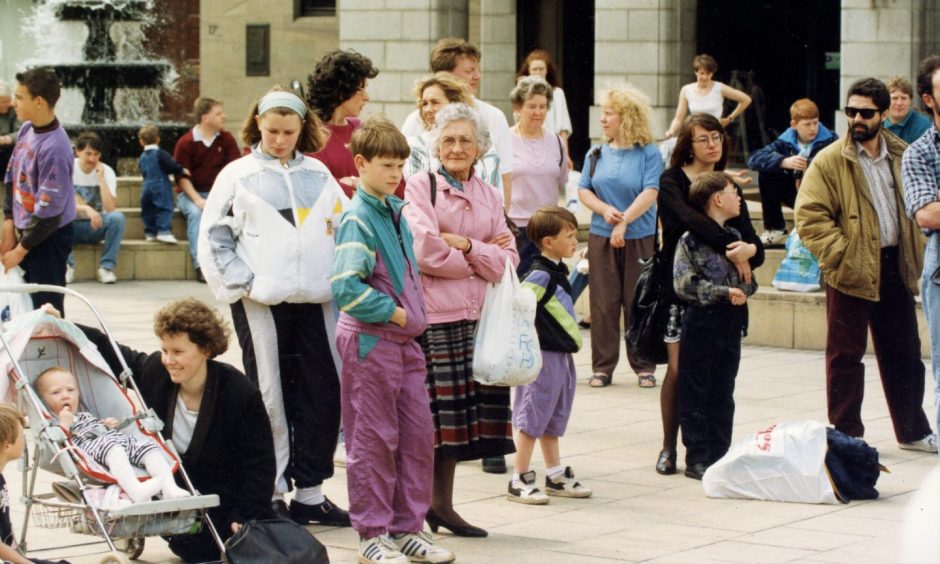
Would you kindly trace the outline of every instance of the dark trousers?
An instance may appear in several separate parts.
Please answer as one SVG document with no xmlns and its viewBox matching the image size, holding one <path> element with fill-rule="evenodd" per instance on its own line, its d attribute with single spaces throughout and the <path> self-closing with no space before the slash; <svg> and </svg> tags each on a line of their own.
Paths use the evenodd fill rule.
<svg viewBox="0 0 940 564">
<path fill-rule="evenodd" d="M 283 303 L 268 307 L 253 303 L 248 306 L 242 300 L 231 305 L 233 320 L 243 354 L 245 374 L 260 387 L 272 422 L 279 474 L 282 466 L 280 445 L 285 438 L 278 424 L 282 412 L 287 424 L 286 435 L 290 453 L 282 473 L 289 485 L 292 480 L 297 487 L 315 487 L 334 474 L 333 457 L 337 442 L 340 423 L 340 384 L 332 347 L 335 337 L 324 316 L 324 308 L 331 308 L 331 304 L 307 303 L 295 304 Z M 279 378 L 283 405 L 270 405 L 265 392 L 265 381 L 270 382 L 273 374 Z M 331 309 L 329 313 L 331 328 L 335 326 Z"/>
<path fill-rule="evenodd" d="M 730 447 L 735 406 L 733 396 L 736 376 L 740 363 L 742 332 L 747 312 L 743 306 L 734 306 L 729 303 L 705 307 L 687 306 L 683 316 L 681 345 L 679 349 L 678 404 L 683 443 L 686 449 L 686 466 L 699 463 L 711 465 L 725 454 Z"/>
<path fill-rule="evenodd" d="M 783 204 L 792 209 L 795 205 L 796 191 L 795 177 L 789 174 L 781 173 L 768 173 L 760 172 L 758 176 L 758 181 L 764 225 L 764 230 L 787 230 L 782 210 Z"/>
<path fill-rule="evenodd" d="M 29 283 L 65 286 L 66 266 L 69 254 L 71 253 L 74 235 L 72 222 L 56 230 L 41 243 L 29 251 L 20 264 L 24 271 L 24 280 Z M 46 303 L 51 304 L 65 316 L 64 303 L 64 294 L 52 292 L 38 292 L 30 295 L 35 309 Z"/>
<path fill-rule="evenodd" d="M 523 243 L 517 248 L 520 259 L 517 269 L 517 274 L 520 279 L 527 273 L 535 256 L 539 254 L 539 249 L 533 242 L 528 239 L 525 227 L 520 227 L 520 235 L 517 240 Z"/>
<path fill-rule="evenodd" d="M 152 235 L 170 233 L 172 226 L 172 219 L 174 207 L 174 202 L 172 188 L 169 182 L 163 183 L 149 183 L 145 182 L 141 193 L 141 215 L 145 228 L 145 233 Z"/>
<path fill-rule="evenodd" d="M 828 330 L 826 347 L 827 399 L 829 421 L 839 430 L 856 438 L 865 435 L 860 412 L 864 394 L 864 368 L 862 358 L 866 350 L 868 330 L 870 330 L 883 387 L 898 443 L 918 441 L 932 432 L 922 407 L 925 388 L 925 368 L 920 356 L 920 342 L 913 298 L 902 281 L 898 265 L 898 247 L 888 247 L 881 251 L 880 301 L 876 302 L 850 296 L 827 286 L 827 320 Z"/>
<path fill-rule="evenodd" d="M 591 347 L 593 372 L 611 376 L 618 363 L 621 347 L 621 317 L 624 327 L 629 327 L 631 307 L 636 286 L 642 266 L 641 260 L 650 258 L 653 254 L 654 236 L 627 240 L 624 248 L 612 248 L 609 237 L 590 234 L 587 257 L 590 265 L 590 277 L 595 282 L 589 285 L 591 324 Z M 627 351 L 630 367 L 637 373 L 653 373 L 655 365 L 637 360 Z"/>
</svg>

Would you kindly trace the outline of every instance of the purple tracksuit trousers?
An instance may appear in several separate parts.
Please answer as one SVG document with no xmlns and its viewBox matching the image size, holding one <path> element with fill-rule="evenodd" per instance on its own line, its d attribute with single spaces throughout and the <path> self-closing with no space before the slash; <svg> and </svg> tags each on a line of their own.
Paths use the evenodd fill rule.
<svg viewBox="0 0 940 564">
<path fill-rule="evenodd" d="M 434 448 L 434 429 L 426 386 L 426 359 L 416 339 L 396 335 L 382 336 L 364 358 L 360 358 L 359 338 L 367 336 L 341 321 L 336 330 L 336 343 L 343 362 L 341 381 L 342 417 L 347 455 L 347 478 L 350 520 L 362 539 L 388 533 L 420 532 L 431 501 Z"/>
</svg>

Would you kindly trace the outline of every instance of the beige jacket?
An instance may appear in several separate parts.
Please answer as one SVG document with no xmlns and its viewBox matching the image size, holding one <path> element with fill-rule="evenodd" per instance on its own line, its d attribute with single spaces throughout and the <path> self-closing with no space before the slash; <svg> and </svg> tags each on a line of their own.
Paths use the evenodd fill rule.
<svg viewBox="0 0 940 564">
<path fill-rule="evenodd" d="M 832 143 L 817 155 L 804 176 L 797 196 L 795 215 L 797 231 L 803 242 L 818 259 L 827 284 L 847 295 L 878 302 L 880 294 L 880 234 L 877 214 L 868 184 L 858 160 L 855 141 L 847 135 L 840 143 Z M 888 156 L 895 184 L 895 194 L 899 216 L 900 275 L 912 296 L 918 294 L 918 280 L 922 272 L 924 241 L 916 225 L 904 213 L 904 196 L 901 181 L 901 157 L 907 145 L 899 138 L 882 128 L 881 139 L 887 144 Z"/>
</svg>

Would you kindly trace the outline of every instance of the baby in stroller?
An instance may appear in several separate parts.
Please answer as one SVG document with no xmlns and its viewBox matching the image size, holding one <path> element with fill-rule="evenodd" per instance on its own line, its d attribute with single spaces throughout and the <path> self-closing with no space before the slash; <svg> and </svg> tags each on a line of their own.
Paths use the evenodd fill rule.
<svg viewBox="0 0 940 564">
<path fill-rule="evenodd" d="M 80 397 L 78 382 L 73 374 L 61 367 L 53 367 L 42 372 L 35 381 L 35 391 L 69 434 L 73 443 L 100 464 L 104 465 L 115 478 L 118 484 L 133 502 L 147 501 L 160 492 L 165 499 L 188 497 L 190 493 L 176 485 L 171 468 L 155 443 L 148 443 L 114 429 L 119 424 L 115 418 L 98 419 L 90 413 L 78 410 Z M 139 482 L 134 466 L 145 468 L 152 478 Z"/>
</svg>

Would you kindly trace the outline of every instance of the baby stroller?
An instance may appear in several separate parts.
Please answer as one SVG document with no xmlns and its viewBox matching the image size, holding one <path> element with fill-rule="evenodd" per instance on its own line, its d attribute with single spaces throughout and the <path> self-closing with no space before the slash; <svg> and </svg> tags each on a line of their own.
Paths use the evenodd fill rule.
<svg viewBox="0 0 940 564">
<path fill-rule="evenodd" d="M 104 539 L 110 551 L 104 562 L 127 562 L 140 556 L 144 548 L 144 537 L 196 533 L 206 526 L 222 551 L 222 542 L 207 513 L 208 509 L 219 505 L 218 495 L 198 495 L 182 466 L 172 444 L 163 440 L 159 433 L 164 425 L 154 411 L 146 406 L 121 354 L 116 355 L 124 369 L 117 379 L 97 349 L 73 323 L 53 317 L 40 309 L 10 320 L 0 333 L 0 400 L 16 403 L 29 420 L 28 425 L 35 447 L 31 457 L 26 445 L 22 462 L 23 502 L 26 507 L 20 538 L 22 551 L 26 551 L 27 531 L 31 515 L 34 525 L 45 528 L 68 528 L 74 533 L 95 535 Z M 32 387 L 36 379 L 45 369 L 60 365 L 74 374 L 79 384 L 81 409 L 99 418 L 113 417 L 120 421 L 119 430 L 156 443 L 170 466 L 182 476 L 185 487 L 193 497 L 133 503 L 116 499 L 117 486 L 107 489 L 115 480 L 105 468 L 75 446 Z M 19 292 L 52 291 L 74 296 L 88 305 L 117 352 L 117 345 L 94 306 L 79 293 L 57 286 L 28 284 L 0 290 Z M 66 482 L 53 483 L 53 492 L 36 493 L 37 472 L 40 468 L 67 478 Z M 70 548 L 94 543 L 83 543 L 42 549 Z M 140 476 L 146 475 L 142 469 L 137 469 Z M 119 549 L 115 541 L 123 541 Z"/>
</svg>

